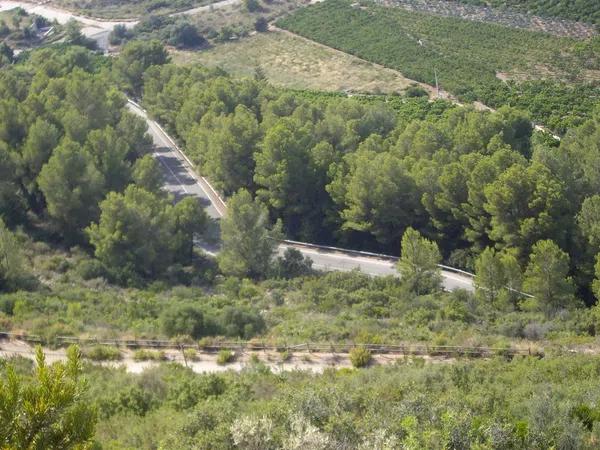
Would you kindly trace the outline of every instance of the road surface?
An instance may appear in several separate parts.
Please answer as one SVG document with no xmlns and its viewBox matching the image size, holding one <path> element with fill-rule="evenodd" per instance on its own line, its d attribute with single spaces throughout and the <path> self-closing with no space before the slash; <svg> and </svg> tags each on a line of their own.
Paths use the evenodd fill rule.
<svg viewBox="0 0 600 450">
<path fill-rule="evenodd" d="M 212 218 L 218 220 L 226 213 L 226 206 L 224 202 L 210 185 L 207 180 L 195 173 L 193 165 L 177 147 L 172 138 L 154 121 L 150 119 L 145 111 L 137 104 L 131 102 L 127 105 L 131 111 L 146 120 L 149 132 L 155 144 L 154 157 L 160 162 L 165 174 L 166 181 L 165 188 L 179 198 L 188 195 L 196 196 L 204 202 L 208 215 Z M 321 270 L 349 271 L 357 269 L 372 276 L 380 276 L 397 275 L 394 258 L 390 257 L 370 255 L 354 251 L 316 246 L 309 244 L 293 243 L 279 245 L 279 254 L 283 254 L 287 248 L 296 248 L 304 255 L 312 259 L 314 268 Z M 447 270 L 442 270 L 444 288 L 448 290 L 464 289 L 472 291 L 474 289 L 472 277 L 467 275 Z M 208 250 L 213 252 L 214 248 Z"/>
<path fill-rule="evenodd" d="M 44 17 L 50 20 L 55 20 L 60 24 L 66 24 L 69 20 L 73 19 L 82 24 L 82 34 L 87 37 L 96 41 L 98 48 L 106 52 L 109 48 L 109 35 L 115 25 L 123 25 L 128 28 L 134 27 L 139 21 L 135 19 L 131 20 L 124 19 L 110 20 L 104 20 L 81 15 L 49 5 L 17 0 L 0 0 L 0 12 L 10 10 L 19 7 L 32 14 L 36 14 Z M 211 4 L 171 14 L 171 16 L 184 15 L 191 15 L 236 4 L 241 2 L 241 0 L 222 0 Z"/>
<path fill-rule="evenodd" d="M 66 24 L 69 20 L 74 19 L 82 25 L 81 31 L 83 35 L 95 41 L 100 49 L 107 51 L 109 46 L 108 37 L 115 25 L 123 25 L 129 28 L 135 25 L 138 21 L 127 21 L 123 20 L 111 21 L 107 21 L 78 15 L 68 11 L 48 5 L 31 3 L 22 1 L 8 0 L 0 0 L 0 12 L 10 10 L 19 7 L 31 14 L 35 14 L 46 18 L 52 21 L 55 20 L 60 24 Z"/>
</svg>

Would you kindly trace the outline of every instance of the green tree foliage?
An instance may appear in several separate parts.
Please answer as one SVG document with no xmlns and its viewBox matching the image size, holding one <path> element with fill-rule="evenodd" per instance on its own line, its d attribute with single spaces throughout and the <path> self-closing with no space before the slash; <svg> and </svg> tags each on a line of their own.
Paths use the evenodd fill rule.
<svg viewBox="0 0 600 450">
<path fill-rule="evenodd" d="M 496 302 L 501 292 L 506 287 L 506 279 L 502 262 L 500 255 L 490 248 L 486 248 L 478 257 L 475 266 L 475 283 L 478 294 L 491 303 Z"/>
<path fill-rule="evenodd" d="M 66 33 L 65 40 L 68 44 L 86 47 L 92 50 L 96 48 L 96 41 L 87 38 L 82 34 L 79 23 L 74 19 L 70 19 L 65 26 L 65 31 Z"/>
<path fill-rule="evenodd" d="M 514 165 L 500 175 L 496 181 L 485 188 L 485 194 L 488 200 L 484 207 L 491 216 L 491 224 L 490 237 L 503 246 L 520 248 L 526 251 L 538 240 L 543 237 L 553 238 L 557 242 L 564 243 L 566 238 L 565 232 L 568 228 L 569 212 L 569 205 L 565 196 L 563 183 L 552 175 L 551 171 L 540 164 L 534 164 L 529 167 Z"/>
<path fill-rule="evenodd" d="M 174 231 L 173 238 L 175 241 L 175 252 L 179 261 L 184 264 L 189 263 L 193 257 L 193 250 L 194 238 L 203 234 L 208 225 L 208 217 L 204 209 L 198 199 L 194 197 L 186 197 L 177 203 L 173 208 L 172 213 L 174 217 Z"/>
<path fill-rule="evenodd" d="M 200 35 L 196 26 L 187 22 L 181 21 L 173 24 L 166 29 L 164 33 L 168 33 L 167 43 L 178 48 L 190 48 L 199 47 L 206 44 L 206 40 Z"/>
<path fill-rule="evenodd" d="M 122 191 L 131 177 L 131 170 L 130 165 L 126 158 L 129 151 L 129 147 L 126 141 L 118 135 L 117 131 L 111 127 L 99 130 L 93 130 L 88 134 L 84 148 L 94 159 L 94 166 L 99 170 L 103 177 L 106 191 Z"/>
<path fill-rule="evenodd" d="M 113 28 L 109 36 L 109 41 L 111 45 L 121 45 L 124 41 L 129 40 L 132 36 L 132 34 L 125 25 L 117 24 Z"/>
<path fill-rule="evenodd" d="M 82 239 L 82 229 L 97 218 L 99 201 L 110 191 L 122 191 L 132 180 L 132 168 L 136 160 L 148 152 L 151 142 L 146 134 L 146 125 L 144 121 L 125 110 L 125 98 L 114 86 L 107 71 L 100 71 L 98 57 L 81 48 L 64 46 L 59 49 L 45 49 L 34 51 L 23 62 L 4 69 L 0 75 L 0 157 L 0 216 L 11 226 L 31 220 L 52 221 L 55 236 L 64 238 L 72 243 Z"/>
<path fill-rule="evenodd" d="M 572 129 L 561 143 L 560 148 L 561 152 L 567 153 L 566 163 L 571 176 L 577 181 L 575 188 L 575 192 L 580 196 L 589 193 L 595 194 L 600 191 L 600 176 L 598 170 L 600 170 L 600 111 L 598 109 L 592 118 L 584 123 L 579 127 Z"/>
<path fill-rule="evenodd" d="M 596 299 L 600 299 L 600 258 L 597 254 L 596 259 L 596 263 L 594 268 L 595 270 L 595 278 L 592 283 L 592 289 Z"/>
<path fill-rule="evenodd" d="M 8 146 L 0 141 L 0 219 L 10 224 L 14 224 L 23 219 L 23 202 L 19 190 L 19 183 L 17 167 L 18 167 L 18 156 L 9 150 Z"/>
<path fill-rule="evenodd" d="M 552 240 L 544 240 L 536 243 L 533 247 L 524 277 L 524 289 L 534 296 L 540 308 L 551 313 L 563 308 L 573 306 L 574 294 L 574 288 L 571 277 L 568 276 L 569 270 L 569 258 Z"/>
<path fill-rule="evenodd" d="M 196 200 L 186 201 L 173 207 L 165 198 L 136 186 L 129 186 L 123 194 L 111 192 L 100 205 L 101 212 L 99 222 L 91 225 L 87 230 L 90 242 L 95 247 L 95 255 L 105 266 L 109 272 L 122 283 L 140 276 L 150 278 L 160 276 L 176 260 L 180 257 L 182 262 L 189 263 L 191 258 L 190 251 L 194 232 L 199 231 L 205 222 L 204 212 L 195 206 Z"/>
<path fill-rule="evenodd" d="M 243 5 L 245 9 L 249 12 L 255 12 L 260 10 L 261 6 L 259 0 L 243 0 Z"/>
<path fill-rule="evenodd" d="M 251 194 L 245 190 L 241 190 L 229 199 L 227 214 L 222 220 L 221 225 L 222 249 L 218 258 L 220 268 L 224 273 L 239 276 L 247 276 L 255 278 L 264 277 L 268 271 L 277 246 L 276 235 L 269 227 L 268 214 L 267 210 L 257 199 L 253 200 Z"/>
<path fill-rule="evenodd" d="M 269 25 L 268 20 L 264 17 L 260 17 L 258 18 L 257 18 L 254 24 L 254 27 L 257 32 L 264 32 L 268 31 L 268 27 Z"/>
<path fill-rule="evenodd" d="M 512 307 L 520 296 L 522 280 L 522 275 L 520 266 L 516 258 L 511 253 L 501 253 L 497 252 L 492 248 L 486 248 L 478 257 L 475 263 L 475 286 L 477 294 L 487 302 L 500 306 L 498 302 L 508 301 Z"/>
<path fill-rule="evenodd" d="M 132 179 L 135 184 L 146 191 L 158 194 L 163 184 L 163 174 L 159 164 L 156 159 L 149 155 L 146 155 L 136 161 L 132 169 Z"/>
<path fill-rule="evenodd" d="M 118 78 L 126 89 L 133 94 L 140 95 L 143 83 L 143 75 L 145 70 L 154 65 L 162 65 L 167 63 L 169 59 L 168 55 L 165 49 L 159 41 L 153 40 L 151 41 L 132 41 L 123 46 L 118 58 L 114 63 L 115 72 Z"/>
<path fill-rule="evenodd" d="M 36 351 L 36 365 L 35 374 L 32 381 L 18 375 L 13 367 L 9 365 L 0 384 L 0 442 L 4 448 L 37 449 L 55 448 L 68 449 L 80 449 L 91 448 L 96 420 L 96 410 L 84 397 L 84 386 L 81 374 L 79 350 L 75 347 L 70 347 L 68 351 L 68 359 L 65 363 L 57 362 L 50 366 L 46 364 L 42 350 L 38 347 Z"/>
<path fill-rule="evenodd" d="M 11 64 L 13 62 L 14 54 L 13 50 L 3 41 L 0 45 L 0 67 Z M 0 36 L 4 36 L 10 32 L 8 28 L 5 23 L 0 21 Z"/>
<path fill-rule="evenodd" d="M 370 232 L 382 243 L 391 243 L 398 240 L 408 226 L 418 224 L 420 206 L 417 187 L 399 159 L 388 153 L 377 154 L 372 152 L 363 151 L 356 154 L 356 158 L 352 162 L 354 169 L 351 175 L 344 182 L 346 191 L 344 201 L 345 208 L 341 212 L 344 228 Z"/>
<path fill-rule="evenodd" d="M 221 73 L 199 68 L 181 68 L 165 65 L 150 68 L 145 75 L 144 101 L 152 113 L 177 132 L 192 159 L 226 196 L 243 187 L 257 196 L 268 209 L 271 222 L 281 219 L 285 232 L 291 239 L 335 244 L 393 254 L 397 252 L 397 243 L 408 226 L 416 229 L 439 245 L 440 253 L 452 264 L 472 270 L 477 256 L 488 247 L 500 252 L 510 268 L 510 286 L 520 291 L 520 265 L 525 265 L 535 241 L 551 239 L 571 255 L 574 277 L 579 286 L 588 289 L 595 251 L 584 251 L 575 218 L 586 198 L 595 196 L 600 188 L 597 175 L 598 114 L 594 114 L 579 127 L 572 129 L 560 143 L 534 132 L 528 114 L 506 106 L 495 112 L 484 112 L 466 107 L 445 108 L 439 103 L 404 97 L 386 97 L 384 102 L 374 97 L 344 98 L 341 94 L 299 93 L 282 92 L 256 80 L 234 81 Z M 518 300 L 510 289 L 500 293 L 512 305 Z"/>
<path fill-rule="evenodd" d="M 402 238 L 401 249 L 401 256 L 398 262 L 398 270 L 403 281 L 409 289 L 419 295 L 441 289 L 441 271 L 437 265 L 441 262 L 441 256 L 438 248 L 436 244 L 421 236 L 420 233 L 412 228 L 408 228 L 405 232 Z"/>
<path fill-rule="evenodd" d="M 120 137 L 126 141 L 129 147 L 127 158 L 130 161 L 134 161 L 150 152 L 153 144 L 151 138 L 147 132 L 147 124 L 142 118 L 130 113 L 126 113 L 121 116 L 116 128 Z"/>
<path fill-rule="evenodd" d="M 98 209 L 98 203 L 102 196 L 103 177 L 94 165 L 92 156 L 81 148 L 78 144 L 67 139 L 60 146 L 56 148 L 48 162 L 42 169 L 38 178 L 38 183 L 46 201 L 48 213 L 60 230 L 64 230 L 65 237 L 69 239 L 76 239 L 79 232 L 97 217 Z"/>
<path fill-rule="evenodd" d="M 287 247 L 282 257 L 278 256 L 274 266 L 274 272 L 277 277 L 288 278 L 286 279 L 309 275 L 312 271 L 312 265 L 313 261 L 308 257 L 304 257 L 300 251 L 291 247 Z"/>
<path fill-rule="evenodd" d="M 287 226 L 292 230 L 296 228 L 301 216 L 308 214 L 319 203 L 313 202 L 315 187 L 313 174 L 311 168 L 309 150 L 312 146 L 313 138 L 310 128 L 296 126 L 291 120 L 283 119 L 269 129 L 265 135 L 260 151 L 255 154 L 256 166 L 254 180 L 259 187 L 256 195 L 266 204 L 275 210 Z"/>
<path fill-rule="evenodd" d="M 25 269 L 24 260 L 21 249 L 13 233 L 9 231 L 4 223 L 0 218 L 0 291 L 10 291 L 14 290 L 20 286 L 22 281 L 25 277 Z"/>
<path fill-rule="evenodd" d="M 38 118 L 31 126 L 21 152 L 24 166 L 27 173 L 25 182 L 30 193 L 35 194 L 38 190 L 36 179 L 42 168 L 49 160 L 53 151 L 57 147 L 60 137 L 60 133 L 57 127 L 43 119 Z"/>
<path fill-rule="evenodd" d="M 577 217 L 577 221 L 582 234 L 595 251 L 600 251 L 600 195 L 594 195 L 594 196 L 586 198 L 581 205 L 581 209 Z"/>
<path fill-rule="evenodd" d="M 259 126 L 254 113 L 245 106 L 239 105 L 231 115 L 215 117 L 211 115 L 205 115 L 196 131 L 194 142 L 195 148 L 191 151 L 202 152 L 201 171 L 215 181 L 215 185 L 228 196 L 241 188 L 251 189 L 254 166 L 254 156 L 260 136 Z"/>
</svg>

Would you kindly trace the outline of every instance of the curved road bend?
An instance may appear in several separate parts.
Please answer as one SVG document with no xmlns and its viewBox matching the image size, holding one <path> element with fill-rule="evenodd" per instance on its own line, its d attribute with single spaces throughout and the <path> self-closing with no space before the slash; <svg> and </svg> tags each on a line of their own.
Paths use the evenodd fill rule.
<svg viewBox="0 0 600 450">
<path fill-rule="evenodd" d="M 165 187 L 178 198 L 188 195 L 199 197 L 204 203 L 209 216 L 214 219 L 220 219 L 224 214 L 224 204 L 204 178 L 197 175 L 194 170 L 177 148 L 174 142 L 158 124 L 149 118 L 146 112 L 137 105 L 130 102 L 128 106 L 131 111 L 145 119 L 148 125 L 148 131 L 154 141 L 155 149 L 153 155 L 160 163 L 164 171 L 166 182 Z M 367 274 L 374 276 L 397 275 L 394 259 L 367 255 L 358 255 L 354 252 L 319 248 L 293 244 L 281 244 L 278 251 L 280 255 L 288 248 L 296 248 L 304 255 L 312 258 L 315 269 L 326 270 L 349 271 L 358 269 Z M 442 270 L 443 284 L 446 290 L 464 289 L 473 291 L 473 278 L 446 270 Z"/>
<path fill-rule="evenodd" d="M 15 0 L 0 0 L 0 12 L 10 10 L 19 7 L 30 13 L 39 15 L 51 20 L 55 20 L 60 24 L 64 24 L 73 19 L 82 24 L 82 34 L 96 42 L 99 48 L 106 52 L 109 47 L 109 35 L 115 25 L 123 25 L 128 28 L 134 27 L 139 21 L 138 19 L 123 19 L 105 20 L 79 15 L 75 13 L 46 4 Z M 242 0 L 221 0 L 210 4 L 175 13 L 170 16 L 185 15 L 192 15 L 211 10 L 220 8 L 239 3 Z"/>
</svg>

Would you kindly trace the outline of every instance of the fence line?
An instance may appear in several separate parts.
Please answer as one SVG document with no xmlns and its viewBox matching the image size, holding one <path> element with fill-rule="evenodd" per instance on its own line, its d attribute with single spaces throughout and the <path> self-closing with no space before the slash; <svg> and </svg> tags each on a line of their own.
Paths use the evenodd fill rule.
<svg viewBox="0 0 600 450">
<path fill-rule="evenodd" d="M 541 355 L 539 351 L 529 348 L 525 349 L 511 348 L 483 347 L 451 346 L 437 346 L 414 344 L 367 344 L 345 343 L 310 343 L 290 344 L 284 343 L 274 344 L 261 341 L 220 341 L 201 343 L 179 343 L 174 341 L 164 340 L 136 339 L 114 339 L 82 338 L 67 336 L 58 336 L 52 342 L 60 346 L 75 344 L 82 346 L 101 345 L 130 348 L 183 349 L 191 348 L 206 352 L 217 352 L 221 350 L 230 350 L 242 352 L 259 351 L 334 353 L 347 354 L 354 348 L 363 347 L 376 354 L 426 355 L 433 356 L 460 356 L 483 357 L 498 355 L 514 356 Z M 39 336 L 7 332 L 0 332 L 0 339 L 16 339 L 33 343 L 42 344 L 49 343 Z"/>
</svg>

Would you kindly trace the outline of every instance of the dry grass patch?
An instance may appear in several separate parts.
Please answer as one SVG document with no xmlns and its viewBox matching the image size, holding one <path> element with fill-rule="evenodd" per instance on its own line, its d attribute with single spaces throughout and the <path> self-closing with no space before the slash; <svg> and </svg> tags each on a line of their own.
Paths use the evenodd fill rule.
<svg viewBox="0 0 600 450">
<path fill-rule="evenodd" d="M 308 89 L 332 91 L 349 91 L 373 93 L 393 93 L 403 91 L 412 81 L 404 77 L 397 71 L 380 67 L 364 61 L 360 59 L 279 31 L 262 33 L 237 41 L 220 44 L 208 50 L 198 52 L 174 51 L 172 56 L 175 62 L 181 64 L 197 63 L 210 67 L 220 67 L 234 75 L 243 76 L 253 76 L 257 67 L 261 67 L 268 80 L 274 85 L 295 89 Z"/>
</svg>

